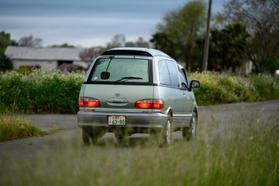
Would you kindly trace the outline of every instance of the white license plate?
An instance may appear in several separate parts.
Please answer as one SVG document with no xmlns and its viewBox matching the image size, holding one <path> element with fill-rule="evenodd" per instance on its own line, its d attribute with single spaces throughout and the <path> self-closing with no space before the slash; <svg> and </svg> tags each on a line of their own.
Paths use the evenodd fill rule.
<svg viewBox="0 0 279 186">
<path fill-rule="evenodd" d="M 117 126 L 124 126 L 126 123 L 126 117 L 124 116 L 109 116 L 108 119 L 108 125 Z"/>
</svg>

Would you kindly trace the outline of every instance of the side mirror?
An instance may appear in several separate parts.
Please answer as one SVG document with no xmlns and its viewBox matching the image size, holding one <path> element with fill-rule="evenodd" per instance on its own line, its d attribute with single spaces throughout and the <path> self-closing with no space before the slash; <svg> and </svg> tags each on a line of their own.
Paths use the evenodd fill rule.
<svg viewBox="0 0 279 186">
<path fill-rule="evenodd" d="M 200 82 L 196 80 L 192 80 L 190 83 L 190 87 L 191 89 L 194 88 L 199 88 L 200 86 Z"/>
</svg>

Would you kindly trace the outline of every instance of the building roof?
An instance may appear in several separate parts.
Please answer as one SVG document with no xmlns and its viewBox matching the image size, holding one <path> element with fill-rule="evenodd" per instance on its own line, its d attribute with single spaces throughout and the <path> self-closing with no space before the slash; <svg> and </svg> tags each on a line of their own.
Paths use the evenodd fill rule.
<svg viewBox="0 0 279 186">
<path fill-rule="evenodd" d="M 26 47 L 22 47 L 10 46 L 6 49 L 5 53 L 10 59 L 15 60 L 54 60 L 77 61 L 81 61 L 80 56 L 80 52 L 84 49 L 80 48 L 42 48 Z"/>
</svg>

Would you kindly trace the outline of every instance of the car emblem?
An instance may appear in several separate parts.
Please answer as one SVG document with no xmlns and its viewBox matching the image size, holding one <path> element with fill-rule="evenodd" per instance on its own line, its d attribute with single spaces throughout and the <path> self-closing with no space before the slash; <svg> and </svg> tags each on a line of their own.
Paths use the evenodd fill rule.
<svg viewBox="0 0 279 186">
<path fill-rule="evenodd" d="M 118 97 L 121 95 L 118 93 L 116 93 L 115 96 Z"/>
</svg>

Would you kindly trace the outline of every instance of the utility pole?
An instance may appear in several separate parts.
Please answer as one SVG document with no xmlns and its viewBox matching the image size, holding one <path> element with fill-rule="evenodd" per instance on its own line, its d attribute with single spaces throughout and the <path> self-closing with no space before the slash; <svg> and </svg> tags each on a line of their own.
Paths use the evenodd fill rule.
<svg viewBox="0 0 279 186">
<path fill-rule="evenodd" d="M 209 46 L 209 40 L 210 26 L 211 12 L 212 0 L 209 0 L 208 11 L 207 20 L 206 35 L 204 47 L 203 58 L 203 62 L 202 71 L 207 71 L 208 64 L 208 60 Z"/>
</svg>

